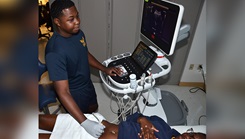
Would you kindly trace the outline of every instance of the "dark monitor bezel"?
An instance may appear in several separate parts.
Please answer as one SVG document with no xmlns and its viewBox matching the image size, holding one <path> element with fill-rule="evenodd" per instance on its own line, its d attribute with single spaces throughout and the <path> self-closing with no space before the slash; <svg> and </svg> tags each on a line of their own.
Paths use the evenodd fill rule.
<svg viewBox="0 0 245 139">
<path fill-rule="evenodd" d="M 176 19 L 175 22 L 175 28 L 173 32 L 172 38 L 172 42 L 171 40 L 170 45 L 162 41 L 158 38 L 157 37 L 153 39 L 152 36 L 151 32 L 148 32 L 143 29 L 143 23 L 145 19 L 143 18 L 144 16 L 144 12 L 145 8 L 144 8 L 143 9 L 142 19 L 141 26 L 141 35 L 148 40 L 155 46 L 159 48 L 163 53 L 169 56 L 173 54 L 177 40 L 180 27 L 181 22 L 182 20 L 184 9 L 185 8 L 181 5 L 173 3 L 168 1 L 162 0 L 147 0 L 149 1 L 144 1 L 144 7 L 145 7 L 146 3 L 153 2 L 162 6 L 164 6 L 170 8 L 171 10 L 175 10 L 177 13 Z"/>
</svg>

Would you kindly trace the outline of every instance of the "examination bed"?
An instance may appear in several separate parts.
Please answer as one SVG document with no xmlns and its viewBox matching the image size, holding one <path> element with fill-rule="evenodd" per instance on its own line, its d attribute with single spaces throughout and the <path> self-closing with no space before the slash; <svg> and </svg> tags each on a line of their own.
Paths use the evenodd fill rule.
<svg viewBox="0 0 245 139">
<path fill-rule="evenodd" d="M 50 138 L 51 139 L 57 139 L 55 138 L 64 139 L 68 139 L 66 138 L 73 139 L 84 139 L 82 138 L 91 139 L 96 139 L 90 135 L 76 122 L 69 122 L 72 123 L 65 126 L 62 126 L 58 127 L 57 125 L 64 125 L 64 122 L 74 121 L 74 120 L 70 115 L 66 114 L 60 114 L 59 117 L 56 122 L 58 123 L 54 129 Z M 186 132 L 188 129 L 193 128 L 194 132 L 197 132 L 206 133 L 206 125 L 198 125 L 188 126 L 182 125 L 180 126 L 171 126 L 171 128 L 173 128 L 179 132 L 182 133 Z M 91 120 L 98 121 L 92 114 L 85 114 L 86 117 Z M 95 113 L 96 117 L 101 121 L 105 119 L 103 116 L 98 113 Z M 40 129 L 39 128 L 39 133 L 51 133 L 51 132 Z M 68 128 L 71 127 L 73 128 Z M 65 130 L 66 132 L 63 131 Z"/>
</svg>

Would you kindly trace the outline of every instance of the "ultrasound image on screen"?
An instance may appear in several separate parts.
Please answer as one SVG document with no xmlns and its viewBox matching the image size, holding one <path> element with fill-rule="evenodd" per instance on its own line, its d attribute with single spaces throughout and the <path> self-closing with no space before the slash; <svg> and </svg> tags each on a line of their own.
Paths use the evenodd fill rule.
<svg viewBox="0 0 245 139">
<path fill-rule="evenodd" d="M 167 5 L 163 6 L 162 2 L 156 3 L 158 2 L 150 1 L 149 2 L 145 2 L 144 7 L 142 19 L 141 33 L 149 39 L 154 43 L 167 54 L 169 53 L 175 30 L 177 18 L 178 16 L 178 10 L 173 7 Z"/>
<path fill-rule="evenodd" d="M 159 37 L 163 35 L 162 32 L 163 34 L 164 25 L 165 21 L 164 23 L 166 16 L 166 12 L 161 10 L 158 9 L 160 8 L 157 8 L 152 5 L 147 5 L 146 7 L 145 18 L 150 19 L 148 20 L 144 20 L 146 21 L 142 24 L 145 26 L 145 29 L 153 33 L 154 36 L 159 36 Z M 162 36 L 161 38 L 163 38 Z"/>
</svg>

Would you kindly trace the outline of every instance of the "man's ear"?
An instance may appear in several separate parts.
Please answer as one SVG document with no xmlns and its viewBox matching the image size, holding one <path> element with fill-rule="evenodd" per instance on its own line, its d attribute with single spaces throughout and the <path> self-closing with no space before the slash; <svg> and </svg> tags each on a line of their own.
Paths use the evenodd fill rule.
<svg viewBox="0 0 245 139">
<path fill-rule="evenodd" d="M 54 18 L 54 23 L 58 26 L 60 26 L 60 20 L 58 18 Z"/>
</svg>

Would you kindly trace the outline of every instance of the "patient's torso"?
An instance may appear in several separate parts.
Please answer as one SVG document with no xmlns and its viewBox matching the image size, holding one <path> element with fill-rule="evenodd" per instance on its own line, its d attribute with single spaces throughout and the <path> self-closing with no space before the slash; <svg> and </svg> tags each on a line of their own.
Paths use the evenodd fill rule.
<svg viewBox="0 0 245 139">
<path fill-rule="evenodd" d="M 101 135 L 99 139 L 117 139 L 118 135 L 118 125 L 115 125 L 110 123 L 106 121 L 102 121 L 102 124 L 106 126 L 105 130 L 104 128 L 104 133 Z"/>
</svg>

